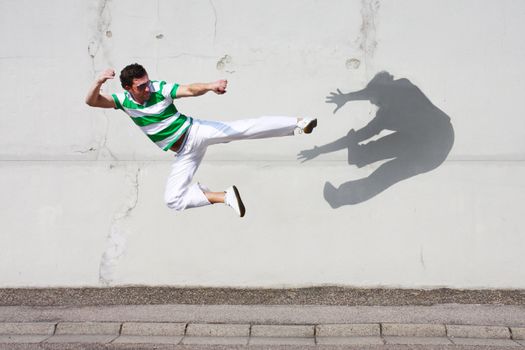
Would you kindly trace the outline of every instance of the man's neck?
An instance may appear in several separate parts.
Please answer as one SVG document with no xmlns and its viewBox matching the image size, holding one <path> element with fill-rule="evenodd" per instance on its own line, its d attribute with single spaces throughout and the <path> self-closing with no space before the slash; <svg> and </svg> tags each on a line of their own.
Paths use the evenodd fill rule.
<svg viewBox="0 0 525 350">
<path fill-rule="evenodd" d="M 142 105 L 146 103 L 146 101 L 141 101 L 143 100 L 137 99 L 130 91 L 130 94 L 134 101 L 137 102 L 137 103 Z"/>
</svg>

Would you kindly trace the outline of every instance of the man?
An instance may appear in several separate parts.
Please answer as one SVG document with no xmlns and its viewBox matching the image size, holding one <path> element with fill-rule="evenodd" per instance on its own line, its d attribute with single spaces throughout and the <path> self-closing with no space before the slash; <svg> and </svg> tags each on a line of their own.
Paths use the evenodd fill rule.
<svg viewBox="0 0 525 350">
<path fill-rule="evenodd" d="M 150 80 L 146 71 L 141 65 L 136 63 L 127 66 L 121 71 L 120 80 L 125 92 L 109 95 L 100 91 L 102 85 L 109 79 L 113 79 L 115 75 L 114 69 L 108 69 L 101 73 L 89 90 L 86 99 L 87 104 L 94 107 L 122 109 L 149 138 L 165 151 L 172 150 L 176 155 L 166 186 L 165 199 L 167 206 L 178 211 L 218 203 L 224 203 L 232 208 L 242 218 L 245 213 L 245 207 L 241 199 L 238 189 L 233 185 L 224 192 L 213 192 L 199 183 L 191 184 L 192 179 L 204 156 L 207 146 L 219 143 L 225 143 L 236 140 L 274 137 L 292 135 L 296 129 L 301 133 L 309 134 L 317 125 L 317 119 L 282 117 L 266 117 L 228 122 L 197 120 L 179 113 L 173 103 L 176 98 L 199 96 L 211 91 L 221 95 L 226 92 L 227 80 L 220 80 L 209 83 L 198 83 L 183 85 Z"/>
</svg>

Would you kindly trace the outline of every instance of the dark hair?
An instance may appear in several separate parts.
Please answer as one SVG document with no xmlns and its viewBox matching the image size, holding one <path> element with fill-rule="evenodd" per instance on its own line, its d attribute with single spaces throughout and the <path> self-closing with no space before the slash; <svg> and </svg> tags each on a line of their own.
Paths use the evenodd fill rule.
<svg viewBox="0 0 525 350">
<path fill-rule="evenodd" d="M 141 78 L 145 76 L 147 73 L 143 66 L 137 63 L 134 63 L 127 66 L 123 69 L 122 70 L 120 74 L 120 78 L 121 84 L 124 89 L 126 89 L 126 87 L 131 87 L 133 83 L 133 79 Z"/>
</svg>

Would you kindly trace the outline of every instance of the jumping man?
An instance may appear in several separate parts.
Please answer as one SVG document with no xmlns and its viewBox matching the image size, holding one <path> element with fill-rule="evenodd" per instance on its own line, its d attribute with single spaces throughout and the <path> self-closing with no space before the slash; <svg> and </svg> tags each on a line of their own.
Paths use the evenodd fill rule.
<svg viewBox="0 0 525 350">
<path fill-rule="evenodd" d="M 245 139 L 255 139 L 293 135 L 296 129 L 301 133 L 309 134 L 317 125 L 317 120 L 309 118 L 275 117 L 263 117 L 227 122 L 199 120 L 181 114 L 172 102 L 175 98 L 199 96 L 211 91 L 217 94 L 225 94 L 227 86 L 227 80 L 220 80 L 209 83 L 197 83 L 186 85 L 150 80 L 146 71 L 141 65 L 136 63 L 127 66 L 120 72 L 120 82 L 125 92 L 110 95 L 100 92 L 101 87 L 107 80 L 116 77 L 113 68 L 103 71 L 88 91 L 86 102 L 89 106 L 95 107 L 120 109 L 130 116 L 134 123 L 159 147 L 165 151 L 169 150 L 175 153 L 175 158 L 165 191 L 165 201 L 168 207 L 178 211 L 218 203 L 224 203 L 233 209 L 242 218 L 246 212 L 237 187 L 231 186 L 223 192 L 212 192 L 204 185 L 197 183 L 191 183 L 193 177 L 200 164 L 209 145 Z"/>
</svg>

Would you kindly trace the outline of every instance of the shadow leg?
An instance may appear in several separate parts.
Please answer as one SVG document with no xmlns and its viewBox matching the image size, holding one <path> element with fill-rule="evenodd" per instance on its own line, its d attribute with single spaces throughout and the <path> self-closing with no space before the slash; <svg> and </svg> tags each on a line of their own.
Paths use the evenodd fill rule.
<svg viewBox="0 0 525 350">
<path fill-rule="evenodd" d="M 400 156 L 407 153 L 411 142 L 410 138 L 397 132 L 385 136 L 375 141 L 372 141 L 364 145 L 360 145 L 353 143 L 348 143 L 348 163 L 361 167 L 382 160 L 399 157 Z"/>
<path fill-rule="evenodd" d="M 324 198 L 332 208 L 337 208 L 344 205 L 352 205 L 360 203 L 369 199 L 375 196 L 389 187 L 396 183 L 425 171 L 427 171 L 417 166 L 417 162 L 409 161 L 405 159 L 394 159 L 383 164 L 368 177 L 343 183 L 337 188 L 327 181 L 324 187 Z"/>
</svg>

